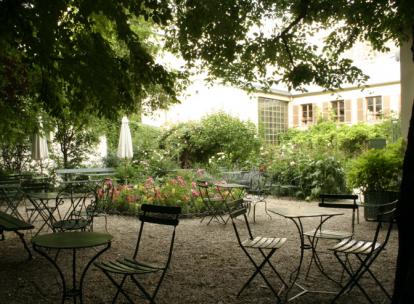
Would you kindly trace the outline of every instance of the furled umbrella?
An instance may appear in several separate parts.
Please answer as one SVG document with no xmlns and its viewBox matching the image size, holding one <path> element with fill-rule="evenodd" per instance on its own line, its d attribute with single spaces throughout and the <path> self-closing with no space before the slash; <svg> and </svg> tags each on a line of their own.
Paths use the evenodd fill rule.
<svg viewBox="0 0 414 304">
<path fill-rule="evenodd" d="M 117 155 L 120 158 L 125 160 L 125 175 L 126 173 L 126 168 L 127 162 L 126 164 L 127 159 L 131 159 L 133 156 L 133 151 L 131 134 L 129 126 L 129 122 L 126 116 L 125 115 L 122 119 L 122 123 L 120 133 L 118 146 Z"/>
<path fill-rule="evenodd" d="M 36 132 L 33 136 L 31 153 L 32 159 L 38 162 L 41 170 L 41 173 L 43 173 L 43 163 L 42 165 L 43 160 L 47 159 L 48 157 L 48 150 L 47 141 L 45 137 L 40 133 Z M 42 124 L 40 121 L 40 129 L 42 129 Z"/>
</svg>

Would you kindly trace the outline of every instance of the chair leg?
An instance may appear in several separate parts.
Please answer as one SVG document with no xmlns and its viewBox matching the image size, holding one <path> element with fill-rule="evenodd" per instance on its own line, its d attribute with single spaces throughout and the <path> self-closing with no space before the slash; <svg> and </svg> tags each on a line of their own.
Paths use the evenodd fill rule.
<svg viewBox="0 0 414 304">
<path fill-rule="evenodd" d="M 332 301 L 332 303 L 336 303 L 334 302 L 342 295 L 346 292 L 349 291 L 356 285 L 364 295 L 368 302 L 373 304 L 374 303 L 364 289 L 358 282 L 364 272 L 364 266 L 367 264 L 362 262 L 354 274 L 351 272 L 346 265 L 346 261 L 344 262 L 340 257 L 336 251 L 335 253 L 334 253 L 338 261 L 340 262 L 344 269 L 348 274 L 350 278 L 343 288 L 341 290 L 335 297 Z M 366 262 L 369 258 L 369 255 L 365 260 Z"/>
<path fill-rule="evenodd" d="M 281 281 L 283 285 L 287 288 L 289 287 L 287 283 L 285 281 L 281 276 L 279 273 L 270 261 L 271 260 L 267 259 L 267 262 L 269 266 L 270 266 L 273 271 L 278 277 Z M 259 249 L 259 250 L 264 258 L 266 258 L 266 256 L 262 249 Z"/>
<path fill-rule="evenodd" d="M 391 296 L 384 287 L 374 274 L 372 272 L 369 268 L 372 263 L 373 263 L 375 259 L 379 254 L 379 252 L 377 252 L 366 264 L 366 266 L 362 272 L 360 276 L 361 276 L 366 272 L 368 272 L 372 278 L 373 278 L 376 283 L 384 293 L 387 297 L 387 298 L 391 300 Z M 358 259 L 359 259 L 361 263 L 364 263 L 364 260 L 358 255 L 356 255 Z"/>
<path fill-rule="evenodd" d="M 257 265 L 253 258 L 250 255 L 244 247 L 242 247 L 243 250 L 246 254 L 256 269 L 255 271 L 243 286 L 237 295 L 237 297 L 241 294 L 243 290 L 247 287 L 256 276 L 258 274 L 260 274 L 263 279 L 268 287 L 269 287 L 278 300 L 281 303 L 281 299 L 278 294 L 265 276 L 262 272 L 261 270 L 265 264 L 269 262 L 270 257 L 276 252 L 276 249 L 272 249 L 269 253 L 261 263 L 260 265 Z"/>
<path fill-rule="evenodd" d="M 114 278 L 105 270 L 102 270 L 103 272 L 108 278 L 115 286 L 117 289 L 117 291 L 112 301 L 113 304 L 115 303 L 120 292 L 121 293 L 122 293 L 130 303 L 134 303 L 128 294 L 123 290 L 123 286 L 127 277 L 127 275 L 124 275 L 123 279 L 122 279 L 120 284 L 118 284 Z"/>
</svg>

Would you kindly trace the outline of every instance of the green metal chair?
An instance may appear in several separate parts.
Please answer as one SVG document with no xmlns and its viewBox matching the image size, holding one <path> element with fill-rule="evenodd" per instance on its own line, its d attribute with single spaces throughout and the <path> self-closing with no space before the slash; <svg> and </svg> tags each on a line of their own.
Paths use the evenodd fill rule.
<svg viewBox="0 0 414 304">
<path fill-rule="evenodd" d="M 55 221 L 52 225 L 54 231 L 70 231 L 79 230 L 83 231 L 90 230 L 93 224 L 94 214 L 98 201 L 96 191 L 88 187 L 82 189 L 78 188 L 76 194 L 72 190 L 67 188 L 62 190 L 58 195 L 56 199 L 56 206 L 62 206 L 66 203 L 69 203 L 69 207 L 63 216 L 59 213 L 60 220 Z M 59 211 L 62 207 L 58 207 Z"/>
<path fill-rule="evenodd" d="M 250 177 L 250 182 L 246 191 L 247 193 L 246 197 L 246 201 L 249 207 L 249 214 L 252 207 L 253 209 L 253 222 L 257 221 L 256 220 L 256 205 L 260 203 L 264 203 L 265 212 L 268 217 L 272 218 L 267 209 L 267 198 L 270 193 L 271 187 L 269 183 L 269 177 L 265 174 L 261 172 L 253 172 Z"/>
<path fill-rule="evenodd" d="M 201 218 L 201 223 L 207 216 L 211 216 L 207 224 L 208 225 L 214 220 L 219 223 L 224 224 L 228 223 L 223 216 L 223 212 L 225 209 L 225 202 L 222 196 L 214 194 L 214 189 L 212 185 L 207 181 L 201 180 L 197 180 L 196 182 L 201 198 L 208 213 L 209 214 Z"/>
<path fill-rule="evenodd" d="M 333 304 L 343 295 L 351 291 L 356 285 L 369 302 L 374 303 L 366 291 L 360 281 L 364 274 L 368 273 L 378 286 L 384 293 L 390 302 L 391 296 L 371 270 L 370 267 L 375 261 L 382 251 L 385 249 L 392 231 L 396 208 L 397 201 L 385 204 L 375 205 L 378 211 L 377 222 L 377 226 L 372 239 L 368 240 L 359 240 L 350 238 L 342 240 L 330 249 L 334 254 L 336 258 L 342 266 L 344 270 L 349 276 L 349 280 L 344 284 L 342 288 L 332 301 Z M 357 266 L 352 267 L 351 259 L 352 257 Z"/>
<path fill-rule="evenodd" d="M 276 298 L 280 302 L 282 301 L 281 297 L 271 284 L 263 271 L 264 266 L 268 265 L 272 271 L 282 283 L 282 288 L 288 289 L 288 285 L 283 279 L 270 260 L 277 250 L 281 248 L 285 243 L 287 239 L 285 238 L 266 237 L 260 236 L 254 236 L 249 224 L 247 214 L 247 209 L 242 199 L 228 203 L 229 213 L 237 240 L 240 247 L 253 265 L 255 269 L 254 273 L 249 278 L 237 294 L 238 298 L 243 291 L 252 281 L 258 274 L 261 276 Z M 252 251 L 260 252 L 261 262 L 259 262 L 253 256 Z M 242 229 L 238 226 L 243 226 L 248 238 L 243 238 Z M 239 217 L 242 217 L 241 221 Z"/>
<path fill-rule="evenodd" d="M 108 278 L 115 286 L 117 290 L 112 302 L 115 303 L 120 293 L 125 296 L 129 303 L 134 303 L 130 293 L 125 287 L 126 280 L 129 278 L 141 292 L 150 303 L 155 303 L 155 299 L 170 263 L 172 256 L 175 238 L 176 228 L 179 222 L 178 218 L 181 213 L 181 207 L 176 207 L 162 206 L 143 204 L 141 208 L 142 213 L 139 217 L 141 223 L 135 250 L 131 258 L 124 257 L 113 261 L 108 261 L 96 262 L 95 264 Z M 150 226 L 146 231 L 151 228 L 151 224 L 159 225 L 170 232 L 171 237 L 168 250 L 168 255 L 162 265 L 144 261 L 140 254 L 140 249 L 143 245 L 144 227 Z M 146 275 L 159 274 L 158 281 L 154 290 L 150 293 L 144 286 L 142 281 Z M 159 243 L 151 239 L 152 246 L 155 244 L 156 252 L 160 252 Z M 116 280 L 116 276 L 121 277 L 120 282 Z"/>
</svg>

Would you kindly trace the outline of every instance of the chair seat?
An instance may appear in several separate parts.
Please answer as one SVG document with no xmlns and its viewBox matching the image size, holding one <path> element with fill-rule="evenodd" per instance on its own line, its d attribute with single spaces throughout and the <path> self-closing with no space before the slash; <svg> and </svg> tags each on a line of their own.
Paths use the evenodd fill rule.
<svg viewBox="0 0 414 304">
<path fill-rule="evenodd" d="M 72 219 L 70 220 L 62 220 L 57 222 L 53 224 L 53 228 L 57 229 L 66 230 L 80 230 L 85 228 L 89 225 L 89 221 L 88 221 L 84 219 Z"/>
<path fill-rule="evenodd" d="M 106 271 L 113 273 L 130 275 L 145 274 L 164 270 L 164 268 L 154 265 L 137 261 L 132 259 L 122 258 L 115 261 L 106 261 L 95 263 L 96 266 Z"/>
<path fill-rule="evenodd" d="M 371 253 L 372 249 L 374 243 L 370 241 L 361 241 L 353 239 L 345 239 L 340 242 L 330 249 L 336 252 L 344 253 L 349 254 L 347 253 L 354 254 L 367 254 Z M 374 250 L 376 250 L 380 248 L 381 244 L 377 242 L 376 242 L 374 246 Z"/>
<path fill-rule="evenodd" d="M 318 230 L 316 233 L 316 230 L 312 230 L 304 233 L 305 236 L 320 238 L 329 239 L 334 239 L 338 240 L 347 239 L 351 238 L 353 234 L 351 232 L 347 231 L 324 230 Z"/>
<path fill-rule="evenodd" d="M 285 238 L 268 238 L 259 236 L 252 239 L 248 239 L 244 240 L 241 244 L 243 247 L 250 248 L 271 249 L 277 249 L 283 246 L 287 239 Z"/>
</svg>

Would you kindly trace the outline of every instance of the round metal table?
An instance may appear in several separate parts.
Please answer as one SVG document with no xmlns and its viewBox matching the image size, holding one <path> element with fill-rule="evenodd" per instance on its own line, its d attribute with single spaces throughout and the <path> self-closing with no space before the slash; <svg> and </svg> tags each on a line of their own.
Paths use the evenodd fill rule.
<svg viewBox="0 0 414 304">
<path fill-rule="evenodd" d="M 105 251 L 110 248 L 111 244 L 112 236 L 106 233 L 90 232 L 61 232 L 59 233 L 54 233 L 36 236 L 32 240 L 33 249 L 47 259 L 58 271 L 62 281 L 63 288 L 62 303 L 68 298 L 72 298 L 75 304 L 76 302 L 76 298 L 79 298 L 81 304 L 83 301 L 82 287 L 84 278 L 88 269 L 95 259 Z M 56 261 L 47 254 L 43 249 L 72 250 L 72 287 L 68 289 L 66 285 L 66 281 L 63 273 Z M 77 286 L 76 273 L 76 250 L 81 249 L 96 247 L 105 245 L 105 247 L 96 253 L 83 269 L 78 285 Z"/>
</svg>

